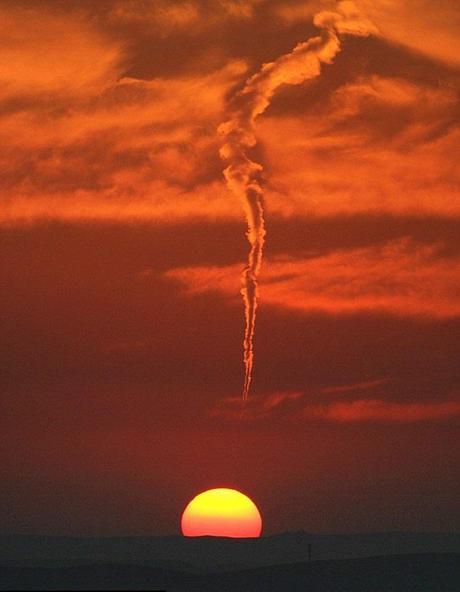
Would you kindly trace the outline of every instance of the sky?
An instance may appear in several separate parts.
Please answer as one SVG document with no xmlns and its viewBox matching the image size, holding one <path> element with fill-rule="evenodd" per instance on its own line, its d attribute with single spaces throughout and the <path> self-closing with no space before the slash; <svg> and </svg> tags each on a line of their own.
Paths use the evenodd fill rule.
<svg viewBox="0 0 460 592">
<path fill-rule="evenodd" d="M 3 533 L 79 535 L 158 535 L 179 533 L 181 512 L 194 495 L 211 487 L 234 487 L 248 494 L 261 509 L 265 534 L 293 530 L 316 532 L 459 531 L 460 339 L 460 168 L 457 160 L 460 137 L 460 7 L 450 0 L 355 0 L 355 4 L 320 0 L 3 0 L 0 5 L 0 190 L 1 276 L 0 521 Z M 365 34 L 340 30 L 338 52 L 311 78 L 277 86 L 253 126 L 255 144 L 247 152 L 258 165 L 266 229 L 254 341 L 253 380 L 242 416 L 244 308 L 239 289 L 248 254 L 245 205 L 225 179 L 221 131 L 249 79 L 299 44 L 321 34 L 317 13 L 344 11 L 366 26 Z"/>
</svg>

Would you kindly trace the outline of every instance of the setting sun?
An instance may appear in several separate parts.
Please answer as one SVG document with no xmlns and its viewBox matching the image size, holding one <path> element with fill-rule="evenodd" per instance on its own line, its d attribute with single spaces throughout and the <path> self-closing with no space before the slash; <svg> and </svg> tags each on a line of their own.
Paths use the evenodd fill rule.
<svg viewBox="0 0 460 592">
<path fill-rule="evenodd" d="M 262 519 L 258 508 L 250 498 L 234 489 L 218 488 L 205 491 L 192 499 L 184 510 L 181 521 L 182 533 L 186 536 L 216 536 L 238 538 L 255 538 L 260 536 L 262 528 Z"/>
</svg>

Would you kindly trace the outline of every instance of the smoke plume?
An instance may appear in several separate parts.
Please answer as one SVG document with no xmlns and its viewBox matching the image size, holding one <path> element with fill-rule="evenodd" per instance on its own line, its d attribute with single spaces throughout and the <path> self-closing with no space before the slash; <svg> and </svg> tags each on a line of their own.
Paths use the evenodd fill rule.
<svg viewBox="0 0 460 592">
<path fill-rule="evenodd" d="M 361 16 L 352 2 L 344 1 L 339 3 L 334 11 L 322 11 L 314 16 L 314 25 L 320 29 L 319 35 L 297 45 L 291 53 L 281 56 L 275 61 L 263 65 L 260 71 L 248 79 L 244 87 L 230 101 L 227 121 L 218 127 L 223 137 L 220 156 L 227 165 L 224 174 L 228 187 L 243 203 L 247 221 L 247 237 L 250 247 L 247 265 L 243 271 L 241 292 L 244 301 L 245 311 L 244 358 L 245 375 L 243 389 L 243 401 L 247 400 L 251 385 L 254 360 L 254 339 L 258 301 L 258 280 L 261 269 L 266 232 L 265 226 L 262 181 L 263 165 L 251 160 L 249 153 L 256 144 L 255 121 L 268 107 L 275 92 L 282 84 L 297 85 L 320 75 L 322 63 L 330 64 L 340 50 L 339 34 L 366 36 L 376 31 L 371 22 Z"/>
</svg>

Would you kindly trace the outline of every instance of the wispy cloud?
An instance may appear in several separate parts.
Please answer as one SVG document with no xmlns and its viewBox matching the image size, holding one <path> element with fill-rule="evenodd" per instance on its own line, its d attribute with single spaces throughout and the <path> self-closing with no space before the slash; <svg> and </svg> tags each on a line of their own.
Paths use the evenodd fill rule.
<svg viewBox="0 0 460 592">
<path fill-rule="evenodd" d="M 120 43 L 103 34 L 77 11 L 71 11 L 67 14 L 54 13 L 45 6 L 29 4 L 28 8 L 0 5 L 0 58 L 2 65 L 0 76 L 0 99 L 36 96 L 42 94 L 49 100 L 50 95 L 57 94 L 61 97 L 80 97 L 99 92 L 108 84 L 115 82 L 122 69 L 125 47 Z"/>
<path fill-rule="evenodd" d="M 389 379 L 385 378 L 381 379 L 359 382 L 361 383 L 355 383 L 348 385 L 338 385 L 321 388 L 321 394 L 334 395 L 347 394 L 355 392 L 364 391 L 368 391 L 384 385 L 391 381 Z"/>
<path fill-rule="evenodd" d="M 288 256 L 268 259 L 262 275 L 263 293 L 262 304 L 305 313 L 318 312 L 335 315 L 362 313 L 373 313 L 412 317 L 445 318 L 460 316 L 460 294 L 458 290 L 458 279 L 460 272 L 460 259 L 441 257 L 441 246 L 423 246 L 408 240 L 389 242 L 383 246 L 337 251 L 317 257 L 297 258 Z M 234 279 L 238 266 L 173 269 L 167 272 L 167 276 L 182 283 L 190 294 L 216 291 L 232 299 L 237 293 L 237 283 Z"/>
<path fill-rule="evenodd" d="M 217 72 L 172 80 L 158 79 L 147 81 L 124 78 L 107 85 L 102 93 L 84 98 L 73 97 L 72 102 L 53 95 L 45 105 L 39 100 L 33 104 L 19 105 L 3 115 L 0 136 L 3 145 L 8 147 L 0 157 L 3 174 L 1 197 L 3 201 L 0 223 L 21 223 L 44 219 L 73 220 L 162 220 L 238 218 L 240 213 L 228 197 L 221 175 L 216 129 L 228 88 L 246 71 L 243 61 L 233 61 Z"/>
<path fill-rule="evenodd" d="M 360 9 L 371 18 L 378 28 L 381 36 L 393 43 L 403 45 L 412 50 L 429 56 L 434 59 L 446 62 L 456 66 L 460 65 L 460 44 L 458 36 L 458 31 L 460 23 L 460 8 L 458 3 L 447 0 L 354 0 Z M 293 0 L 286 0 L 282 2 L 274 2 L 273 10 L 282 18 L 288 22 L 297 22 L 308 21 L 311 17 L 311 12 L 319 6 L 329 7 L 334 5 L 334 0 L 312 0 L 300 3 Z"/>
<path fill-rule="evenodd" d="M 272 420 L 292 422 L 321 421 L 340 423 L 379 422 L 408 423 L 431 421 L 445 421 L 460 417 L 460 403 L 458 397 L 433 401 L 417 400 L 414 394 L 410 396 L 416 400 L 406 401 L 391 400 L 383 387 L 391 381 L 385 380 L 366 381 L 356 384 L 325 387 L 312 391 L 280 392 L 252 397 L 243 408 L 239 397 L 232 397 L 217 402 L 210 411 L 210 416 L 227 420 L 236 420 L 257 421 Z M 346 394 L 346 399 L 335 397 Z"/>
<path fill-rule="evenodd" d="M 0 130 L 2 179 L 0 224 L 21 224 L 46 219 L 71 220 L 183 221 L 191 217 L 207 219 L 238 219 L 239 207 L 224 187 L 218 155 L 219 139 L 216 131 L 231 91 L 243 83 L 249 72 L 292 46 L 297 19 L 306 19 L 313 32 L 312 13 L 335 6 L 333 1 L 308 2 L 304 5 L 288 1 L 217 1 L 212 11 L 208 2 L 185 0 L 174 2 L 114 2 L 85 4 L 65 12 L 57 3 L 4 3 L 0 8 L 0 56 L 3 64 L 0 74 Z M 268 218 L 290 218 L 378 213 L 419 216 L 436 215 L 460 217 L 460 174 L 456 154 L 460 139 L 458 79 L 453 70 L 431 64 L 399 47 L 407 70 L 392 73 L 394 62 L 386 67 L 388 47 L 361 40 L 363 54 L 371 47 L 374 58 L 358 63 L 347 44 L 337 65 L 325 68 L 320 86 L 306 85 L 293 110 L 288 90 L 261 118 L 256 131 L 263 153 Z M 435 23 L 444 44 L 457 11 L 443 0 L 429 6 L 421 0 L 401 2 L 375 2 L 375 11 L 364 5 L 385 26 L 386 9 L 408 16 L 411 5 L 424 8 L 412 14 L 414 27 L 422 17 Z M 272 35 L 265 36 L 262 44 L 248 44 L 249 21 L 255 32 L 276 24 L 281 47 L 271 47 Z M 177 55 L 161 43 L 173 44 Z M 227 46 L 215 42 L 224 35 Z"/>
<path fill-rule="evenodd" d="M 371 399 L 360 399 L 352 402 L 337 402 L 322 406 L 306 406 L 302 411 L 301 416 L 306 419 L 322 419 L 337 422 L 361 422 L 368 421 L 389 422 L 408 423 L 426 421 L 446 420 L 460 416 L 460 401 L 447 401 L 432 403 L 400 403 Z"/>
<path fill-rule="evenodd" d="M 460 8 L 458 3 L 447 0 L 430 1 L 426 0 L 357 0 L 357 4 L 376 22 L 383 36 L 396 43 L 404 45 L 418 52 L 424 53 L 433 58 L 458 66 L 460 65 L 460 43 L 458 32 L 460 21 Z"/>
<path fill-rule="evenodd" d="M 373 74 L 341 85 L 324 101 L 313 106 L 304 115 L 292 114 L 286 109 L 262 121 L 258 131 L 264 146 L 269 187 L 267 200 L 272 214 L 288 217 L 303 215 L 329 216 L 339 213 L 351 215 L 360 212 L 423 216 L 434 214 L 456 217 L 460 216 L 460 172 L 455 155 L 455 147 L 460 140 L 458 86 L 452 78 L 436 85 Z"/>
</svg>

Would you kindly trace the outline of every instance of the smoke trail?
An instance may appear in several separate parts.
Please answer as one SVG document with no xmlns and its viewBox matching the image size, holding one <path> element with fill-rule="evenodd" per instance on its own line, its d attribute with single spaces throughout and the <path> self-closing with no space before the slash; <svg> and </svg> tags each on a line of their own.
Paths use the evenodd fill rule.
<svg viewBox="0 0 460 592">
<path fill-rule="evenodd" d="M 256 145 L 255 128 L 255 121 L 267 108 L 276 90 L 283 84 L 296 85 L 320 75 L 322 63 L 330 64 L 340 50 L 340 41 L 338 37 L 339 33 L 366 36 L 377 30 L 371 23 L 362 17 L 352 2 L 344 1 L 337 4 L 336 11 L 324 11 L 315 15 L 314 24 L 321 30 L 319 35 L 297 45 L 291 53 L 281 56 L 275 61 L 263 65 L 260 71 L 249 79 L 243 89 L 237 93 L 230 103 L 227 121 L 218 126 L 224 140 L 219 154 L 227 166 L 223 172 L 229 189 L 242 200 L 247 220 L 247 237 L 250 247 L 247 265 L 243 272 L 241 293 L 243 297 L 245 309 L 244 360 L 245 374 L 243 390 L 243 401 L 247 400 L 251 384 L 254 360 L 254 338 L 258 300 L 258 279 L 262 263 L 266 231 L 264 217 L 263 193 L 261 182 L 262 165 L 251 160 L 247 153 Z"/>
</svg>

